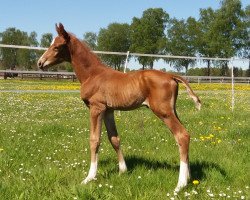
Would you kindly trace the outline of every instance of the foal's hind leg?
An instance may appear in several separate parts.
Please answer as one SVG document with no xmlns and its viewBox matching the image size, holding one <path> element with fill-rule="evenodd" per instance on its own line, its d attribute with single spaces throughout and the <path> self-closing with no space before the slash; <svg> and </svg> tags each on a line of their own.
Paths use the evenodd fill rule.
<svg viewBox="0 0 250 200">
<path fill-rule="evenodd" d="M 179 147 L 180 159 L 180 166 L 179 177 L 177 186 L 174 191 L 178 192 L 182 188 L 186 186 L 188 181 L 189 176 L 188 155 L 190 137 L 188 133 L 179 120 L 177 116 L 175 106 L 178 93 L 178 84 L 174 81 L 169 81 L 162 85 L 159 85 L 157 89 L 151 91 L 152 93 L 149 99 L 149 103 L 152 110 L 159 118 L 163 120 L 173 134 L 176 141 Z"/>
<path fill-rule="evenodd" d="M 177 192 L 182 188 L 186 186 L 189 178 L 190 176 L 189 172 L 188 159 L 188 153 L 189 147 L 190 137 L 188 133 L 176 116 L 175 113 L 173 113 L 169 116 L 163 119 L 163 120 L 165 123 L 169 128 L 173 134 L 177 143 L 179 147 L 180 159 L 180 167 L 178 183 L 176 188 L 175 189 L 176 193 Z"/>
<path fill-rule="evenodd" d="M 116 152 L 118 157 L 119 165 L 119 173 L 123 173 L 123 172 L 127 171 L 126 163 L 125 162 L 120 146 L 120 139 L 119 139 L 115 123 L 114 116 L 114 112 L 115 111 L 107 110 L 104 115 L 104 121 L 107 131 L 109 140 Z"/>
<path fill-rule="evenodd" d="M 188 133 L 181 123 L 176 115 L 175 106 L 175 102 L 171 103 L 167 103 L 159 104 L 162 106 L 155 106 L 151 107 L 152 111 L 161 119 L 164 121 L 164 122 L 168 127 L 174 136 L 175 139 L 179 147 L 180 159 L 180 166 L 179 177 L 177 186 L 175 189 L 176 193 L 177 192 L 182 188 L 186 186 L 190 175 L 189 176 L 188 155 L 190 137 Z"/>
</svg>

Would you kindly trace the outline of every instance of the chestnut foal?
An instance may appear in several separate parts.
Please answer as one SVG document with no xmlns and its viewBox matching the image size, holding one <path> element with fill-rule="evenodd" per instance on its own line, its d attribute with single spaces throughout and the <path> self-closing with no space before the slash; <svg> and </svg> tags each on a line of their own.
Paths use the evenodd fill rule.
<svg viewBox="0 0 250 200">
<path fill-rule="evenodd" d="M 114 119 L 114 110 L 131 110 L 139 107 L 145 105 L 153 111 L 168 127 L 172 133 L 179 147 L 180 159 L 180 169 L 178 183 L 175 189 L 178 192 L 182 187 L 186 186 L 189 177 L 188 154 L 190 136 L 179 120 L 176 114 L 176 110 L 175 106 L 178 93 L 178 82 L 182 82 L 187 89 L 188 93 L 194 101 L 198 110 L 202 106 L 199 99 L 194 93 L 185 79 L 179 76 L 155 70 L 136 71 L 125 74 L 114 70 L 102 64 L 99 58 L 84 44 L 73 35 L 65 31 L 61 23 L 55 27 L 58 35 L 53 41 L 51 45 L 38 61 L 38 67 L 43 70 L 47 69 L 50 66 L 66 61 L 72 64 L 77 77 L 81 85 L 81 97 L 90 111 L 90 142 L 91 160 L 90 169 L 88 175 L 83 181 L 84 185 L 95 178 L 97 173 L 98 150 L 100 143 L 100 137 L 102 120 L 104 120 L 108 135 L 109 140 L 117 153 L 119 164 L 119 172 L 123 174 L 127 169 L 124 158 L 121 150 L 120 143 Z"/>
</svg>

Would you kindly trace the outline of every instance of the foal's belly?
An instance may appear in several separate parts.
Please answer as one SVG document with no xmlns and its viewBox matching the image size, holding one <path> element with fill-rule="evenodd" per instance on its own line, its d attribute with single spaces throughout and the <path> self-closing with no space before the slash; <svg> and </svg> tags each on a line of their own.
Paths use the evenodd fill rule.
<svg viewBox="0 0 250 200">
<path fill-rule="evenodd" d="M 107 97 L 107 107 L 110 108 L 117 110 L 131 110 L 139 107 L 142 106 L 145 99 L 144 95 L 141 94 L 141 92 L 133 92 L 131 93 L 123 92 L 122 91 L 115 94 L 108 96 Z"/>
</svg>

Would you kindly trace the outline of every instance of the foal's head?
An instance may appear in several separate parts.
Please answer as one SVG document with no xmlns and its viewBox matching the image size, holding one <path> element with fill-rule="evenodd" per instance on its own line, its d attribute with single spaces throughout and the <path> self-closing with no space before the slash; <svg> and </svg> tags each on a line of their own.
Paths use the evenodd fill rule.
<svg viewBox="0 0 250 200">
<path fill-rule="evenodd" d="M 45 53 L 39 59 L 37 64 L 40 69 L 45 70 L 50 66 L 61 63 L 61 62 L 66 61 L 70 62 L 71 61 L 69 49 L 68 45 L 70 41 L 70 35 L 65 31 L 64 27 L 60 22 L 58 27 L 57 23 L 56 26 L 56 30 L 58 34 L 58 36 L 54 38 L 54 39 L 51 44 L 51 45 Z"/>
</svg>

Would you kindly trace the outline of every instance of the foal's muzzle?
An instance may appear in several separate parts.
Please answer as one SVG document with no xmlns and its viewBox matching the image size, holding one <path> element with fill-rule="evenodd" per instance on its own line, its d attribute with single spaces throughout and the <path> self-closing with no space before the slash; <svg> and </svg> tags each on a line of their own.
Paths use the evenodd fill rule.
<svg viewBox="0 0 250 200">
<path fill-rule="evenodd" d="M 43 58 L 40 58 L 37 63 L 38 68 L 42 70 L 43 71 L 47 69 L 48 67 L 48 65 L 46 65 L 46 60 L 45 62 Z"/>
</svg>

